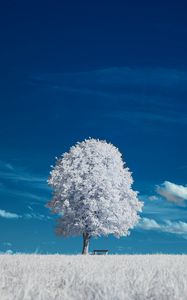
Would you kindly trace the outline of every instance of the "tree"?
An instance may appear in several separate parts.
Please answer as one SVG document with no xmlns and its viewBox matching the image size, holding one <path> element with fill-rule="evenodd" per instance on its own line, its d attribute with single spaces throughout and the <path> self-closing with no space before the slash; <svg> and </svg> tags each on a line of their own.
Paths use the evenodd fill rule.
<svg viewBox="0 0 187 300">
<path fill-rule="evenodd" d="M 131 173 L 122 160 L 122 156 L 116 147 L 111 144 L 104 141 L 93 139 L 88 139 L 71 147 L 69 152 L 65 153 L 57 160 L 55 165 L 50 173 L 50 177 L 47 183 L 53 188 L 53 198 L 47 205 L 53 212 L 59 214 L 57 229 L 57 234 L 65 236 L 76 235 L 83 235 L 83 247 L 82 254 L 88 254 L 89 241 L 91 237 L 113 234 L 117 237 L 126 236 L 130 234 L 128 229 L 132 229 L 139 220 L 138 212 L 140 212 L 143 204 L 138 200 L 136 191 L 131 188 L 133 181 Z"/>
</svg>

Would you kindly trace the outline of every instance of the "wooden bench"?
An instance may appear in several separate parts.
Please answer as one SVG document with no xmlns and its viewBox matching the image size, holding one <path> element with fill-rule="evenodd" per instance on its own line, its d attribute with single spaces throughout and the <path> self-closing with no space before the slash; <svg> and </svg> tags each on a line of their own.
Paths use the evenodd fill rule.
<svg viewBox="0 0 187 300">
<path fill-rule="evenodd" d="M 93 250 L 93 255 L 107 255 L 108 254 L 108 250 Z"/>
</svg>

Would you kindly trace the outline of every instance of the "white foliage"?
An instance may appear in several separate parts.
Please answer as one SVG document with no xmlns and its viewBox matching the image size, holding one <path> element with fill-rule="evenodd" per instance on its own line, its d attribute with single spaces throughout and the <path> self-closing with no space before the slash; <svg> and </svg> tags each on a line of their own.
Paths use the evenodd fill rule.
<svg viewBox="0 0 187 300">
<path fill-rule="evenodd" d="M 0 255 L 0 300 L 63 300 L 113 300 L 115 299 L 122 300 L 126 299 L 131 300 L 187 300 L 187 255 L 118 255 L 96 256 L 77 256 L 73 255 L 69 256 L 61 255 Z"/>
<path fill-rule="evenodd" d="M 48 205 L 54 212 L 62 215 L 58 224 L 58 233 L 65 235 L 78 235 L 86 232 L 91 236 L 96 236 L 113 234 L 117 237 L 129 235 L 129 229 L 133 228 L 140 218 L 137 213 L 141 211 L 142 204 L 137 198 L 137 192 L 132 190 L 131 186 L 133 182 L 131 174 L 129 170 L 123 162 L 121 154 L 116 147 L 104 141 L 92 139 L 88 139 L 71 147 L 69 152 L 63 154 L 61 158 L 57 160 L 56 164 L 51 173 L 50 179 L 48 181 L 54 192 L 52 201 L 50 201 Z"/>
</svg>

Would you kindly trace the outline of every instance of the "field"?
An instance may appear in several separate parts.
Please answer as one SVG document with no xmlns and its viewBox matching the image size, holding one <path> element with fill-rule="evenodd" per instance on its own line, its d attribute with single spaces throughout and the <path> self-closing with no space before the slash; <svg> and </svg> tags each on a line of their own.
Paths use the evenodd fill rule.
<svg viewBox="0 0 187 300">
<path fill-rule="evenodd" d="M 69 299 L 84 300 L 96 299 L 100 300 L 104 299 L 109 300 L 129 300 L 134 299 L 139 300 L 152 299 L 165 300 L 178 300 L 187 299 L 187 255 L 123 255 L 89 256 L 43 255 L 5 255 L 0 255 L 0 300 L 7 300 L 65 300 Z"/>
</svg>

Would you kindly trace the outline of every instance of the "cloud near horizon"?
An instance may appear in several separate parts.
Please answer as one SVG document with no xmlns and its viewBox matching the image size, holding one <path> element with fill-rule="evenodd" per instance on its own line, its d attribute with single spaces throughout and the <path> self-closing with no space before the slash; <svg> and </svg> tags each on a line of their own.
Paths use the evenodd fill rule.
<svg viewBox="0 0 187 300">
<path fill-rule="evenodd" d="M 168 201 L 176 204 L 182 206 L 180 205 L 184 206 L 187 199 L 187 186 L 179 185 L 176 184 L 168 181 L 166 181 L 160 185 L 157 185 L 156 188 L 156 192 L 163 197 Z"/>
<path fill-rule="evenodd" d="M 19 215 L 19 214 L 6 211 L 7 210 L 0 209 L 0 218 L 11 219 L 16 219 L 20 218 L 21 219 L 25 219 L 29 220 L 32 219 L 43 220 L 47 220 L 51 219 L 51 217 L 43 214 L 37 213 L 36 213 L 32 211 L 28 213 L 23 213 L 25 214 Z"/>
<path fill-rule="evenodd" d="M 142 229 L 147 230 L 160 229 L 160 225 L 153 219 L 146 218 L 142 218 L 138 224 L 137 227 Z"/>
<path fill-rule="evenodd" d="M 142 218 L 136 227 L 143 230 L 154 230 L 169 233 L 180 235 L 184 237 L 186 240 L 187 236 L 187 223 L 185 222 L 179 221 L 175 221 L 165 220 L 165 222 L 159 224 L 156 220 L 147 218 Z"/>
<path fill-rule="evenodd" d="M 17 219 L 21 217 L 21 216 L 15 213 L 13 213 L 0 209 L 0 217 L 8 219 Z"/>
</svg>

